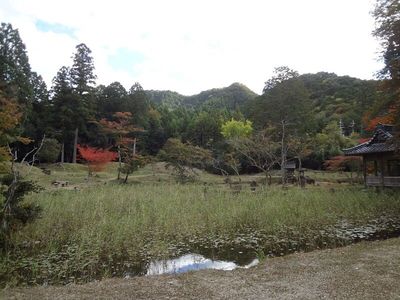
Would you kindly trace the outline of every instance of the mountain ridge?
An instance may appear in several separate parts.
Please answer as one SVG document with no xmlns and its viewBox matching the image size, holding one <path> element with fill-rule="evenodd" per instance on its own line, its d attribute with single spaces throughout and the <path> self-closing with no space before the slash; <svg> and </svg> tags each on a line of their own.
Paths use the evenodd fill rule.
<svg viewBox="0 0 400 300">
<path fill-rule="evenodd" d="M 160 105 L 164 105 L 170 108 L 175 108 L 179 106 L 183 106 L 187 108 L 197 108 L 206 105 L 215 108 L 221 108 L 225 107 L 229 109 L 235 109 L 243 106 L 248 101 L 260 96 L 243 84 L 236 82 L 226 87 L 220 88 L 214 88 L 200 92 L 200 93 L 188 96 L 183 95 L 171 90 L 145 90 L 145 92 L 151 102 Z"/>
</svg>

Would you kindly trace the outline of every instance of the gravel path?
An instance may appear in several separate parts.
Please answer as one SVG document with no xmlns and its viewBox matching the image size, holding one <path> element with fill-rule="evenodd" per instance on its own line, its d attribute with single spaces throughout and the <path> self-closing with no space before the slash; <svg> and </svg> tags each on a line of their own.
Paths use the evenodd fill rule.
<svg viewBox="0 0 400 300">
<path fill-rule="evenodd" d="M 11 299 L 231 299 L 387 299 L 400 299 L 400 237 L 384 241 L 366 242 L 342 248 L 289 255 L 285 257 L 269 259 L 264 261 L 256 267 L 249 269 L 239 269 L 232 271 L 222 271 L 206 270 L 177 275 L 167 275 L 131 278 L 132 279 L 109 279 L 82 285 L 77 285 L 22 288 L 4 290 L 0 292 L 0 298 Z"/>
</svg>

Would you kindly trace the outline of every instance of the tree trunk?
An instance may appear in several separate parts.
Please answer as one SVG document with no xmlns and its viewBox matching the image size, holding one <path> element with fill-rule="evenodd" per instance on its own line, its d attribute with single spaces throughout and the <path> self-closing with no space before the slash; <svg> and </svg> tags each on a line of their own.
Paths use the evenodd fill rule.
<svg viewBox="0 0 400 300">
<path fill-rule="evenodd" d="M 282 185 L 285 185 L 286 183 L 286 171 L 285 167 L 286 163 L 286 158 L 285 139 L 285 127 L 286 123 L 285 120 L 283 120 L 281 122 L 282 126 L 282 130 L 281 149 L 281 167 L 282 181 Z"/>
<path fill-rule="evenodd" d="M 65 150 L 64 149 L 64 144 L 65 146 L 64 141 L 61 146 L 61 156 L 60 163 L 63 164 L 65 160 L 64 155 Z"/>
<path fill-rule="evenodd" d="M 122 168 L 122 164 L 121 149 L 119 144 L 118 147 L 118 173 L 117 180 L 120 180 L 121 168 Z"/>
<path fill-rule="evenodd" d="M 138 139 L 134 138 L 134 142 L 132 151 L 133 157 L 132 159 L 135 159 L 136 151 L 136 144 L 137 140 Z M 124 183 L 127 183 L 128 178 L 129 174 L 129 170 L 126 170 L 126 174 L 125 176 Z"/>
<path fill-rule="evenodd" d="M 126 184 L 128 179 L 129 173 L 130 172 L 126 172 L 125 179 L 124 180 L 124 184 Z"/>
<path fill-rule="evenodd" d="M 73 156 L 72 163 L 74 163 L 75 164 L 77 160 L 77 151 L 78 135 L 78 128 L 75 129 L 74 145 L 73 152 Z"/>
</svg>

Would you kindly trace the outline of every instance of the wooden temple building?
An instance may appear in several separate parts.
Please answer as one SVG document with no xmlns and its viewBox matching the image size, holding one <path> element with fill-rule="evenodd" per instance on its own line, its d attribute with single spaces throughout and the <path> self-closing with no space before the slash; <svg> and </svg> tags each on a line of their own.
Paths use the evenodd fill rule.
<svg viewBox="0 0 400 300">
<path fill-rule="evenodd" d="M 344 149 L 343 151 L 346 156 L 362 156 L 363 160 L 363 173 L 365 186 L 388 187 L 400 187 L 400 149 L 398 149 L 392 141 L 393 135 L 393 125 L 387 125 L 379 124 L 376 128 L 373 137 L 369 140 L 352 148 Z"/>
</svg>

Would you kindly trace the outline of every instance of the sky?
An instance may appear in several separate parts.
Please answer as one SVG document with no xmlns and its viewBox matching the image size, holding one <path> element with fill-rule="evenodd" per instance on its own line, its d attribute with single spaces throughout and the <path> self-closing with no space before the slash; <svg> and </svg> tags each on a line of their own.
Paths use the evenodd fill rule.
<svg viewBox="0 0 400 300">
<path fill-rule="evenodd" d="M 185 95 L 192 95 L 208 89 L 228 86 L 234 82 L 243 83 L 257 93 L 261 93 L 265 81 L 271 77 L 275 67 L 286 65 L 302 74 L 323 71 L 371 80 L 384 65 L 379 58 L 379 43 L 372 35 L 374 20 L 370 13 L 373 9 L 375 1 L 371 0 L 133 0 L 94 1 L 87 0 L 0 0 L 0 21 L 10 23 L 18 30 L 27 49 L 32 69 L 41 75 L 49 86 L 61 66 L 71 66 L 76 44 L 84 43 L 92 50 L 98 83 L 107 85 L 117 80 L 128 88 L 138 81 L 144 89 L 173 90 Z"/>
</svg>

